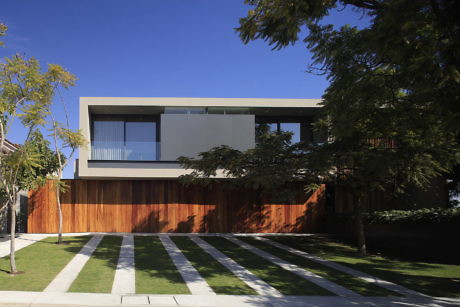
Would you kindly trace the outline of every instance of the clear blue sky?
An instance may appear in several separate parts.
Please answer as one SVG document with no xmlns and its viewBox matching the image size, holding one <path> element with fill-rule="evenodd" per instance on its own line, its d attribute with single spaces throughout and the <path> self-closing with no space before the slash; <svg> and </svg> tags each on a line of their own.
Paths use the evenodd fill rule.
<svg viewBox="0 0 460 307">
<path fill-rule="evenodd" d="M 81 0 L 77 1 L 47 0 L 3 0 L 1 6 L 0 21 L 8 25 L 9 29 L 3 40 L 7 46 L 0 48 L 0 57 L 9 56 L 17 52 L 38 58 L 44 67 L 48 63 L 59 64 L 77 76 L 77 86 L 61 93 L 69 108 L 71 129 L 78 129 L 78 97 L 88 96 L 169 97 L 209 97 L 320 98 L 328 84 L 324 77 L 304 73 L 311 56 L 302 42 L 279 51 L 272 51 L 263 41 L 257 41 L 244 46 L 233 29 L 238 26 L 239 18 L 245 16 L 248 9 L 243 0 L 166 0 L 162 1 L 148 0 Z M 366 19 L 360 19 L 360 14 L 347 9 L 329 16 L 327 20 L 337 25 L 348 23 L 360 25 L 366 24 Z M 7 137 L 14 142 L 21 143 L 25 134 L 16 125 Z M 73 160 L 64 172 L 64 178 L 73 178 Z M 64 120 L 64 114 L 57 110 L 58 117 Z"/>
</svg>

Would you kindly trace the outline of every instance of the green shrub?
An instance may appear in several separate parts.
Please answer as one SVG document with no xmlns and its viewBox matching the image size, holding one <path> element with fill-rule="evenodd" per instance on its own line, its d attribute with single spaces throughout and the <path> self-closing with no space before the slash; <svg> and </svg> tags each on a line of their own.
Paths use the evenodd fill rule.
<svg viewBox="0 0 460 307">
<path fill-rule="evenodd" d="M 452 223 L 460 223 L 460 208 L 451 208 L 447 209 L 437 208 L 424 208 L 426 209 L 410 210 L 400 210 L 378 211 L 363 214 L 365 224 L 406 224 L 410 223 L 415 224 L 427 223 L 429 224 Z M 344 214 L 336 214 L 332 222 L 341 223 L 351 222 L 353 217 L 351 213 Z"/>
</svg>

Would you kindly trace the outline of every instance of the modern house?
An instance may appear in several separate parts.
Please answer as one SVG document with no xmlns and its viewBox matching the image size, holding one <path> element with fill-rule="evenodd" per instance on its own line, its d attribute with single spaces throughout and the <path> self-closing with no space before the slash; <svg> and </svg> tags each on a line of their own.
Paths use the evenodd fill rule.
<svg viewBox="0 0 460 307">
<path fill-rule="evenodd" d="M 155 98 L 85 97 L 80 99 L 80 129 L 88 141 L 88 147 L 80 149 L 74 180 L 67 180 L 68 189 L 61 196 L 65 232 L 306 232 L 315 230 L 324 207 L 324 188 L 313 195 L 305 196 L 302 185 L 298 184 L 293 200 L 288 203 L 274 203 L 261 197 L 256 191 L 248 189 L 232 190 L 220 182 L 205 187 L 197 185 L 185 186 L 178 181 L 179 176 L 188 172 L 175 160 L 180 156 L 196 157 L 199 153 L 220 145 L 227 145 L 244 151 L 256 145 L 256 125 L 263 124 L 273 130 L 285 130 L 293 133 L 293 142 L 314 140 L 317 136 L 312 132 L 311 125 L 320 108 L 320 99 L 251 99 L 229 98 Z M 29 194 L 29 208 L 28 231 L 42 233 L 57 232 L 57 219 L 54 186 L 50 184 Z"/>
<path fill-rule="evenodd" d="M 255 146 L 255 127 L 262 123 L 268 124 L 271 130 L 281 130 L 293 132 L 293 142 L 304 141 L 311 141 L 318 136 L 311 130 L 311 124 L 320 107 L 320 99 L 259 99 L 237 98 L 133 98 L 111 97 L 82 97 L 80 101 L 80 128 L 90 145 L 80 151 L 75 178 L 89 179 L 173 179 L 186 173 L 175 160 L 180 156 L 196 157 L 198 153 L 206 151 L 216 146 L 225 145 L 244 151 Z"/>
</svg>

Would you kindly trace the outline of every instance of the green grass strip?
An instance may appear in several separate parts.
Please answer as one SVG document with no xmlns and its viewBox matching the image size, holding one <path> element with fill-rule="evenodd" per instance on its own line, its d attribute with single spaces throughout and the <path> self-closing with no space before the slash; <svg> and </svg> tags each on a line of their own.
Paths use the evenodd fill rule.
<svg viewBox="0 0 460 307">
<path fill-rule="evenodd" d="M 135 237 L 135 259 L 136 281 L 136 293 L 143 294 L 190 294 L 190 292 L 161 242 L 159 238 L 155 237 Z"/>
<path fill-rule="evenodd" d="M 7 275 L 10 269 L 9 262 L 9 257 L 0 258 L 0 290 L 23 291 L 43 291 L 48 285 L 73 257 L 77 254 L 90 238 L 89 236 L 80 236 L 78 237 L 64 237 L 64 242 L 69 244 L 56 245 L 56 237 L 50 237 L 37 242 L 22 249 L 16 252 L 16 259 L 17 269 L 26 273 L 14 276 Z"/>
<path fill-rule="evenodd" d="M 314 295 L 321 296 L 326 295 L 331 296 L 336 295 L 290 272 L 285 270 L 273 263 L 248 251 L 224 238 L 218 237 L 201 237 L 206 241 L 221 251 L 247 269 L 281 292 L 283 295 Z"/>
<path fill-rule="evenodd" d="M 242 240 L 258 248 L 278 257 L 331 281 L 364 296 L 400 296 L 400 294 L 384 289 L 358 278 L 308 259 L 291 253 L 250 237 L 239 237 L 238 239 Z"/>
<path fill-rule="evenodd" d="M 202 249 L 190 239 L 186 237 L 176 237 L 172 236 L 171 238 L 194 267 L 207 282 L 212 289 L 218 294 L 237 295 L 258 295 L 255 291 L 238 278 L 230 271 L 210 255 Z"/>
<path fill-rule="evenodd" d="M 70 288 L 69 292 L 107 293 L 110 293 L 112 288 L 116 268 L 118 261 L 122 238 L 121 236 L 105 236 L 100 243 Z"/>
<path fill-rule="evenodd" d="M 317 256 L 327 259 L 380 278 L 406 287 L 413 290 L 418 291 L 431 296 L 444 297 L 460 297 L 460 265 L 456 265 L 433 263 L 403 261 L 377 256 L 370 255 L 366 257 L 359 256 L 355 248 L 345 244 L 335 242 L 329 238 L 324 236 L 294 237 L 283 237 L 285 236 L 273 237 L 269 238 L 297 249 L 305 251 Z"/>
</svg>

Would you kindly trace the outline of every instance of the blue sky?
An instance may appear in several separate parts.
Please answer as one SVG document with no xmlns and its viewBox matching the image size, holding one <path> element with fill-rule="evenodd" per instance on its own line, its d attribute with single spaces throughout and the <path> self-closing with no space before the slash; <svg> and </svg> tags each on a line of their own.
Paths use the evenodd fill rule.
<svg viewBox="0 0 460 307">
<path fill-rule="evenodd" d="M 78 101 L 81 96 L 176 97 L 320 98 L 328 84 L 324 77 L 305 73 L 306 68 L 310 60 L 310 54 L 302 42 L 279 51 L 273 51 L 263 41 L 256 41 L 244 46 L 233 29 L 238 26 L 238 19 L 246 15 L 248 8 L 242 0 L 157 0 L 81 0 L 77 1 L 41 0 L 2 0 L 0 22 L 7 23 L 9 30 L 3 40 L 6 45 L 0 48 L 0 57 L 9 56 L 17 52 L 38 58 L 43 67 L 48 63 L 59 64 L 77 76 L 77 86 L 61 93 L 69 109 L 71 129 L 78 129 Z M 327 20 L 337 25 L 348 23 L 363 25 L 367 22 L 360 14 L 347 9 L 330 15 Z M 7 137 L 14 142 L 21 143 L 25 136 L 20 126 L 15 126 Z M 65 178 L 73 178 L 73 161 L 70 162 L 64 173 Z M 57 108 L 57 116 L 64 120 L 64 113 Z"/>
</svg>

